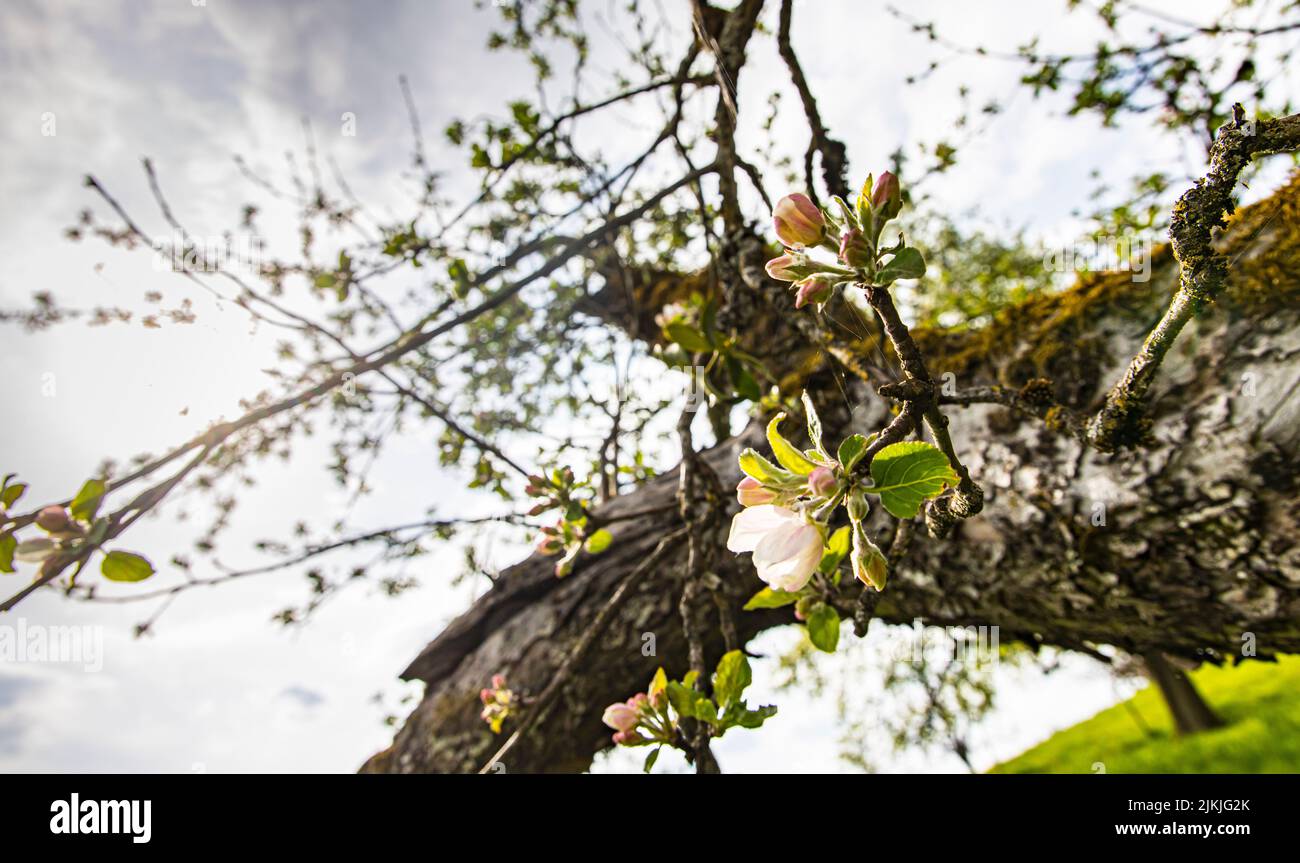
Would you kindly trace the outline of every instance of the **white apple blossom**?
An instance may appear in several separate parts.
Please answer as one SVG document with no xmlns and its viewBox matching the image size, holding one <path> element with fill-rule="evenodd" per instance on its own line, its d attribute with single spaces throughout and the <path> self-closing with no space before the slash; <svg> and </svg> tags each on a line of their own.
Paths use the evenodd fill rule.
<svg viewBox="0 0 1300 863">
<path fill-rule="evenodd" d="M 797 513 L 786 508 L 768 504 L 748 507 L 734 516 L 727 546 L 733 552 L 753 552 L 753 559 L 759 578 L 775 589 L 791 592 L 801 589 L 808 581 L 820 562 L 823 551 L 821 532 Z"/>
</svg>

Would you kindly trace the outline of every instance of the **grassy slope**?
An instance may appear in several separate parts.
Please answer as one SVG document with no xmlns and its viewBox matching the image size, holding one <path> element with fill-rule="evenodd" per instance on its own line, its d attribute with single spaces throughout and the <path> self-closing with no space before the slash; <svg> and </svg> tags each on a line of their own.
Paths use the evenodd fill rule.
<svg viewBox="0 0 1300 863">
<path fill-rule="evenodd" d="M 1235 668 L 1204 666 L 1191 675 L 1202 695 L 1227 723 L 1221 729 L 1180 739 L 1173 737 L 1170 718 L 1159 694 L 1152 684 L 1132 698 L 1059 733 L 1015 758 L 994 767 L 990 773 L 1092 773 L 1096 762 L 1104 763 L 1106 773 L 1213 773 L 1300 772 L 1300 656 L 1281 657 L 1278 664 L 1250 661 Z M 1149 728 L 1146 733 L 1133 715 L 1134 709 Z"/>
</svg>

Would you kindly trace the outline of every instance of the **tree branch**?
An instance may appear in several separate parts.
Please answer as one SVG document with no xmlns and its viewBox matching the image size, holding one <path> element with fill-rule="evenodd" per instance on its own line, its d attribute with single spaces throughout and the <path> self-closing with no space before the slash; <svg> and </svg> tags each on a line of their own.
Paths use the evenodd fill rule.
<svg viewBox="0 0 1300 863">
<path fill-rule="evenodd" d="M 1214 232 L 1226 225 L 1226 218 L 1236 210 L 1232 197 L 1240 172 L 1257 156 L 1300 150 L 1300 113 L 1277 119 L 1245 122 L 1242 106 L 1234 105 L 1234 120 L 1221 128 L 1211 151 L 1210 168 L 1206 176 L 1180 197 L 1174 208 L 1169 233 L 1174 256 L 1181 268 L 1179 287 L 1166 311 L 1109 394 L 1102 409 L 1086 423 L 1086 441 L 1104 453 L 1141 445 L 1150 439 L 1151 420 L 1146 416 L 1147 394 L 1163 360 L 1186 323 L 1217 299 L 1226 283 L 1229 261 L 1213 248 Z"/>
</svg>

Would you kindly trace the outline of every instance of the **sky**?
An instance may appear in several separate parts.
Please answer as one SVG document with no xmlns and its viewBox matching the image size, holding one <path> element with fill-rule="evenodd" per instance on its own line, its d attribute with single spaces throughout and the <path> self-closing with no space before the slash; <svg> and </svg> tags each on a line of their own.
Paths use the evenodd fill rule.
<svg viewBox="0 0 1300 863">
<path fill-rule="evenodd" d="M 31 485 L 25 503 L 64 498 L 106 458 L 160 451 L 218 420 L 239 415 L 238 400 L 267 385 L 276 333 L 252 326 L 240 310 L 155 267 L 149 255 L 66 241 L 62 233 L 93 200 L 81 180 L 90 173 L 155 230 L 162 229 L 139 164 L 150 156 L 179 216 L 197 234 L 219 235 L 254 194 L 232 161 L 236 153 L 267 176 L 284 176 L 286 151 L 302 150 L 304 120 L 369 208 L 395 214 L 409 195 L 410 130 L 397 79 L 409 78 L 431 163 L 446 173 L 451 191 L 465 188 L 464 160 L 437 133 L 451 118 L 503 113 L 506 100 L 532 91 L 521 60 L 482 49 L 494 13 L 468 2 L 27 2 L 0 6 L 0 79 L 6 93 L 0 143 L 0 308 L 22 307 L 33 293 L 50 290 L 65 304 L 141 306 L 145 291 L 161 291 L 169 308 L 189 298 L 198 320 L 192 325 L 144 329 L 137 324 L 90 328 L 76 322 L 33 334 L 8 324 L 0 333 L 5 405 L 0 426 L 0 473 L 16 472 Z M 131 629 L 152 607 L 74 603 L 43 590 L 0 625 L 90 626 L 102 642 L 102 666 L 0 661 L 0 771 L 351 771 L 392 739 L 383 717 L 420 688 L 395 679 L 406 663 L 487 585 L 452 582 L 461 552 L 449 547 L 419 563 L 420 587 L 393 601 L 366 587 L 353 588 L 324 607 L 309 626 L 285 631 L 270 616 L 306 596 L 302 573 L 276 574 L 182 596 L 165 612 L 152 635 L 136 640 Z M 1015 69 L 992 61 L 962 60 L 910 90 L 896 83 L 904 73 L 923 70 L 928 48 L 872 3 L 803 0 L 796 8 L 795 43 L 827 124 L 847 143 L 855 173 L 883 165 L 898 145 L 948 134 L 959 83 L 983 97 L 1015 94 Z M 984 134 L 964 147 L 960 165 L 929 191 L 941 205 L 960 213 L 978 205 L 993 224 L 1031 225 L 1044 242 L 1075 235 L 1093 168 L 1126 176 L 1160 168 L 1197 172 L 1203 152 L 1138 124 L 1103 130 L 1095 121 L 1064 118 L 1060 104 L 1019 93 Z M 354 528 L 409 520 L 437 498 L 449 515 L 492 512 L 491 503 L 465 491 L 465 476 L 438 467 L 429 430 L 402 436 L 375 469 L 374 494 L 353 504 L 327 473 L 323 440 L 300 442 L 290 463 L 264 466 L 225 540 L 222 560 L 234 566 L 256 563 L 251 541 L 283 533 L 298 518 L 325 523 L 346 508 Z M 1071 658 L 1051 677 L 1000 671 L 1002 707 L 976 736 L 975 757 L 985 767 L 1103 708 L 1128 691 L 1087 659 Z M 783 712 L 760 733 L 730 735 L 717 748 L 724 769 L 742 771 L 844 770 L 828 703 L 775 691 L 775 659 L 757 660 L 754 700 L 777 702 Z M 1064 15 L 1062 2 L 1026 0 L 979 4 L 909 3 L 912 15 L 939 14 L 944 29 L 968 41 L 1013 47 L 1039 31 L 1059 50 L 1085 46 L 1094 35 L 1088 18 Z M 742 116 L 759 116 L 767 93 L 785 83 L 771 37 L 761 37 L 741 80 Z M 131 543 L 162 562 L 187 547 L 196 530 L 172 508 L 132 529 Z M 908 753 L 883 759 L 882 770 L 960 770 L 951 756 Z M 800 634 L 784 629 L 764 635 L 753 648 L 768 657 L 780 656 Z M 486 539 L 480 547 L 501 567 L 527 553 L 518 543 Z M 292 243 L 293 222 L 269 206 L 264 226 L 273 243 Z M 1195 1 L 1149 4 L 1208 21 L 1219 4 Z M 598 760 L 597 771 L 636 769 L 639 759 L 620 753 Z M 764 134 L 743 130 L 742 146 L 761 147 Z M 788 116 L 771 133 L 778 137 L 799 127 Z M 16 591 L 20 576 L 0 576 L 3 593 Z M 617 4 L 589 3 L 600 21 Z M 342 132 L 350 114 L 356 135 Z"/>
</svg>

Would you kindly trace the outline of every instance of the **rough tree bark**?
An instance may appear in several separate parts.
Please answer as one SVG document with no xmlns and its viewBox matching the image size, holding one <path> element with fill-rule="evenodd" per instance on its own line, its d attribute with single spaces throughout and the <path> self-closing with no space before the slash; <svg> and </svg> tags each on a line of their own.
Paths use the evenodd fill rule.
<svg viewBox="0 0 1300 863">
<path fill-rule="evenodd" d="M 875 613 L 886 622 L 1001 626 L 1001 638 L 1089 651 L 1108 644 L 1130 652 L 1217 661 L 1241 656 L 1247 639 L 1261 655 L 1300 650 L 1300 504 L 1296 496 L 1300 364 L 1300 186 L 1299 178 L 1272 198 L 1240 212 L 1220 241 L 1231 261 L 1229 292 L 1181 334 L 1153 390 L 1154 446 L 1109 456 L 1090 450 L 1046 422 L 994 405 L 948 406 L 958 450 L 987 493 L 984 513 L 963 523 L 944 542 L 917 537 L 892 575 Z M 506 571 L 491 590 L 433 640 L 401 676 L 426 681 L 426 693 L 387 749 L 368 760 L 363 771 L 478 771 L 502 743 L 478 717 L 477 694 L 495 672 L 505 673 L 516 692 L 537 695 L 623 579 L 675 525 L 673 472 L 599 510 L 603 517 L 654 508 L 661 513 L 613 523 L 614 546 L 602 556 L 583 559 L 569 578 L 556 580 L 551 559 L 533 556 Z M 1150 282 L 1135 282 L 1128 273 L 1083 277 L 1073 289 L 1013 306 L 986 329 L 916 334 L 936 379 L 950 372 L 958 388 L 998 385 L 1020 388 L 1027 399 L 1046 395 L 1073 409 L 1094 410 L 1167 304 L 1176 284 L 1176 265 L 1166 250 L 1156 251 Z M 560 693 L 547 717 L 522 738 L 503 761 L 507 772 L 580 771 L 611 741 L 599 718 L 602 706 L 642 690 L 658 665 L 680 674 L 687 663 L 678 605 L 682 575 L 679 549 L 643 576 Z M 878 429 L 889 406 L 830 357 L 876 356 L 871 337 L 788 355 L 783 386 L 795 396 L 802 385 L 819 391 L 830 438 Z M 789 609 L 744 613 L 739 607 L 760 585 L 748 560 L 723 552 L 721 573 L 743 640 L 791 620 Z M 738 480 L 735 455 L 758 440 L 757 423 L 704 455 L 725 482 Z M 766 313 L 778 328 L 793 311 L 780 290 Z M 654 634 L 657 656 L 642 654 L 646 633 Z M 714 661 L 721 650 L 721 635 L 706 647 Z M 726 520 L 712 539 L 722 546 Z M 883 543 L 890 528 L 877 524 Z"/>
</svg>

